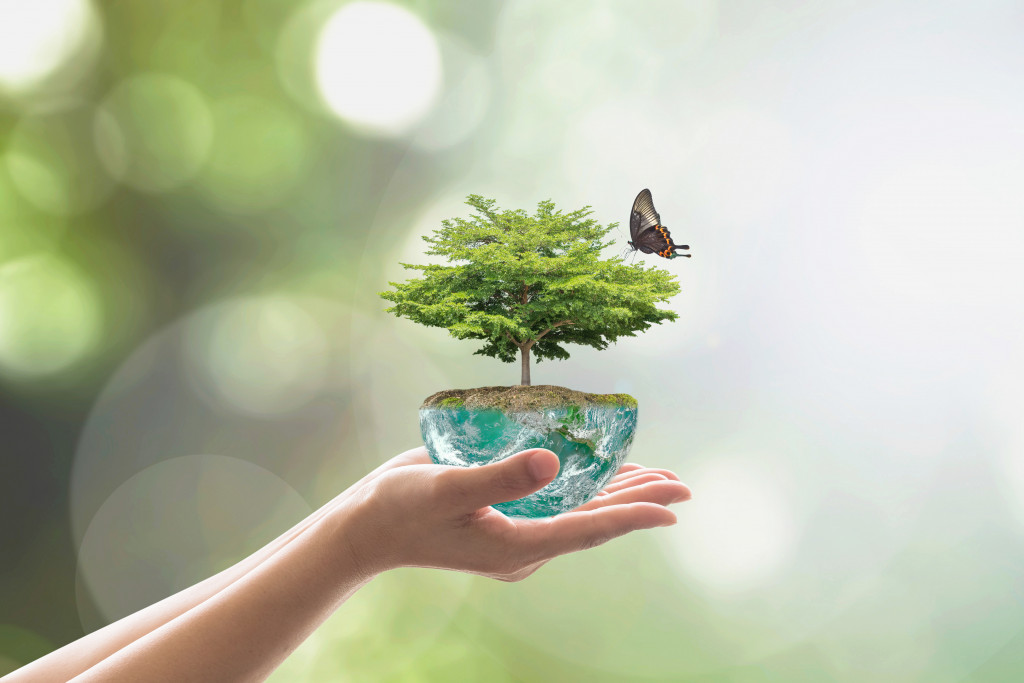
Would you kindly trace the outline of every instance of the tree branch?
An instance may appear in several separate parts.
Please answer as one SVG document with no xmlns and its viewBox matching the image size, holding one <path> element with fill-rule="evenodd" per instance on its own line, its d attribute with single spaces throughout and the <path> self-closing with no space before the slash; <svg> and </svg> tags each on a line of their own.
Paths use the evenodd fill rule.
<svg viewBox="0 0 1024 683">
<path fill-rule="evenodd" d="M 554 329 L 561 326 L 574 323 L 570 320 L 564 320 L 556 323 L 544 331 L 532 340 L 535 342 L 539 340 L 549 332 Z"/>
<path fill-rule="evenodd" d="M 521 349 L 523 345 L 523 344 L 514 339 L 514 338 L 507 329 L 504 331 L 509 340 L 515 345 L 519 348 Z"/>
</svg>

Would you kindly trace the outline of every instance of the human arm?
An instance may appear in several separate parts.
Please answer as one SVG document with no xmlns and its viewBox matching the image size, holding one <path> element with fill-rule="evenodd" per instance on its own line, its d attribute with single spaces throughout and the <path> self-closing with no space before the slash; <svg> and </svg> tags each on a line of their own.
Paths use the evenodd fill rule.
<svg viewBox="0 0 1024 683">
<path fill-rule="evenodd" d="M 396 566 L 435 566 L 478 573 L 506 580 L 522 579 L 552 556 L 594 545 L 631 529 L 671 522 L 675 517 L 661 505 L 689 496 L 686 488 L 672 477 L 635 466 L 626 466 L 602 495 L 583 508 L 548 520 L 510 520 L 487 505 L 521 497 L 547 484 L 557 470 L 557 458 L 546 450 L 539 453 L 549 470 L 540 480 L 529 477 L 526 463 L 539 452 L 525 453 L 488 467 L 465 469 L 430 465 L 424 449 L 414 449 L 377 470 L 268 547 L 204 588 L 205 596 L 186 592 L 170 599 L 172 607 L 134 623 L 133 629 L 120 629 L 126 644 L 109 637 L 99 643 L 115 649 L 74 680 L 260 680 L 267 675 L 350 594 L 375 575 Z M 32 676 L 18 680 L 67 680 Z"/>
<path fill-rule="evenodd" d="M 3 683 L 62 683 L 75 677 L 121 649 L 215 596 L 258 567 L 285 547 L 368 482 L 390 469 L 423 461 L 414 449 L 392 458 L 280 536 L 238 563 L 194 585 L 86 635 L 34 661 L 3 678 Z"/>
</svg>

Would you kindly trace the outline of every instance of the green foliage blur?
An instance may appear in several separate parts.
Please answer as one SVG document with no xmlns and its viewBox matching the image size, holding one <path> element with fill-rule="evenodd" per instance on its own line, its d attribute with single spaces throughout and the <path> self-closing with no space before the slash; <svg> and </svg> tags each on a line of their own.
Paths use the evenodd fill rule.
<svg viewBox="0 0 1024 683">
<path fill-rule="evenodd" d="M 332 360 L 316 365 L 329 377 L 347 349 L 351 311 L 375 309 L 374 285 L 366 286 L 366 263 L 390 248 L 469 150 L 454 148 L 442 159 L 411 151 L 407 140 L 363 135 L 328 111 L 316 90 L 311 51 L 324 20 L 347 3 L 256 0 L 145 2 L 58 2 L 0 3 L 0 675 L 117 617 L 98 608 L 79 572 L 78 553 L 92 516 L 118 485 L 162 459 L 212 452 L 252 461 L 259 446 L 238 440 L 257 421 L 289 444 L 268 448 L 261 465 L 313 502 L 330 493 L 315 491 L 316 469 L 332 461 L 337 451 L 358 452 L 357 436 L 346 421 L 348 399 L 325 409 L 325 398 L 302 406 L 284 394 L 259 394 L 259 388 L 318 372 L 294 365 L 326 352 Z M 96 466 L 76 462 L 91 415 L 102 421 L 104 388 L 125 368 L 180 330 L 191 314 L 222 302 L 257 302 L 286 300 L 328 305 L 329 313 L 316 315 L 285 307 L 283 317 L 257 312 L 256 327 L 217 337 L 225 353 L 207 367 L 219 378 L 232 357 L 251 383 L 233 395 L 286 397 L 281 412 L 251 419 L 221 405 L 215 425 L 203 426 L 211 412 L 198 389 L 189 390 L 197 412 L 188 417 L 146 363 L 127 371 L 163 398 L 132 416 L 119 415 L 100 441 L 103 465 L 111 467 L 109 485 L 82 494 L 98 503 L 80 515 L 69 499 L 82 492 L 74 482 Z M 251 533 L 267 542 L 280 528 L 258 535 L 259 516 L 238 521 L 221 546 L 179 561 L 193 567 L 175 579 L 166 565 L 132 570 L 163 587 L 125 608 L 130 610 L 212 572 L 234 557 Z M 489 38 L 477 29 L 493 22 L 499 4 L 484 1 L 469 8 L 408 3 L 408 8 L 473 51 L 486 50 Z M 423 175 L 388 203 L 386 220 L 379 222 L 380 204 L 396 169 L 410 154 L 421 158 Z M 337 491 L 369 470 L 379 453 L 351 459 L 322 480 Z M 304 447 L 295 425 L 318 411 L 339 428 L 321 427 L 322 443 Z M 137 441 L 121 450 L 117 429 L 138 430 L 139 441 L 155 446 L 148 457 Z M 346 371 L 319 387 L 351 397 Z M 187 384 L 196 378 L 171 355 L 165 362 Z M 294 324 L 314 322 L 312 344 Z M 401 436 L 412 446 L 420 437 L 411 426 Z M 195 487 L 184 490 L 180 504 L 190 505 Z M 168 427 L 179 436 L 148 437 Z"/>
<path fill-rule="evenodd" d="M 396 289 L 380 293 L 383 298 L 396 304 L 386 310 L 426 326 L 447 328 L 454 339 L 485 339 L 485 344 L 474 353 L 512 363 L 520 353 L 522 365 L 521 384 L 530 385 L 530 359 L 569 359 L 563 344 L 579 344 L 602 350 L 621 336 L 633 336 L 657 323 L 678 318 L 674 312 L 656 306 L 680 292 L 673 274 L 655 267 L 627 266 L 619 258 L 600 259 L 601 250 L 614 244 L 605 240 L 616 225 L 602 226 L 592 219 L 589 206 L 566 214 L 556 210 L 553 201 L 541 201 L 533 217 L 522 210 L 498 210 L 495 200 L 470 194 L 466 203 L 478 212 L 471 219 L 457 218 L 443 221 L 433 235 L 425 237 L 429 255 L 445 257 L 452 265 L 402 265 L 423 272 L 425 277 L 391 285 Z"/>
</svg>

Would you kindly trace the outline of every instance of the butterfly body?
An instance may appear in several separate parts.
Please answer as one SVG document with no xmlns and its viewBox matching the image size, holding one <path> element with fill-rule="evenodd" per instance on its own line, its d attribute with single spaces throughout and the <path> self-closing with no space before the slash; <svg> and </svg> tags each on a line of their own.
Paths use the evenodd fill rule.
<svg viewBox="0 0 1024 683">
<path fill-rule="evenodd" d="M 665 258 L 670 259 L 680 256 L 690 257 L 690 254 L 678 254 L 675 250 L 689 250 L 688 245 L 678 245 L 674 243 L 668 229 L 661 224 L 660 216 L 654 208 L 651 194 L 648 189 L 644 189 L 637 196 L 633 204 L 630 219 L 630 233 L 631 239 L 628 243 L 631 249 L 640 251 L 645 254 L 653 253 Z"/>
</svg>

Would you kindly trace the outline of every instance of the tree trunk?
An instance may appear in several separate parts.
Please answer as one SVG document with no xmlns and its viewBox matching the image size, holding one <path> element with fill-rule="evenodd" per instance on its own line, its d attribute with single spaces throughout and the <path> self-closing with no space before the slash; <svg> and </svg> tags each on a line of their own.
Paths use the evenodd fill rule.
<svg viewBox="0 0 1024 683">
<path fill-rule="evenodd" d="M 520 348 L 521 354 L 521 386 L 527 386 L 531 385 L 530 372 L 530 345 L 525 346 Z"/>
</svg>

